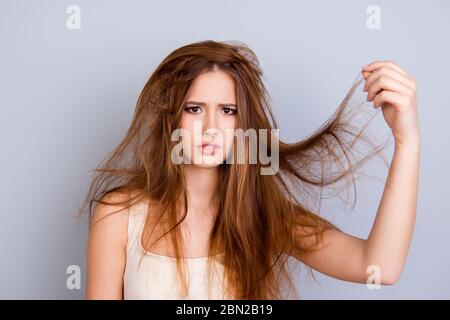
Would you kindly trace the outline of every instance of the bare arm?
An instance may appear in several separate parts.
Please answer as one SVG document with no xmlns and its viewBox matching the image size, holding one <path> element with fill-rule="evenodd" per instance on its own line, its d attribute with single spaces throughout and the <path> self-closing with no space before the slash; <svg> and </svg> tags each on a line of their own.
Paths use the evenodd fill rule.
<svg viewBox="0 0 450 320">
<path fill-rule="evenodd" d="M 122 210 L 111 215 L 111 213 L 120 209 L 120 206 L 104 205 L 98 204 L 94 212 L 93 221 L 93 225 L 90 230 L 88 239 L 87 262 L 87 274 L 86 299 L 123 299 L 123 275 L 125 267 L 125 253 L 127 238 L 128 210 Z M 121 198 L 117 194 L 106 197 L 109 200 L 116 201 Z"/>
<path fill-rule="evenodd" d="M 419 159 L 419 146 L 412 146 L 396 146 L 390 170 L 374 224 L 368 238 L 365 250 L 365 260 L 367 265 L 375 265 L 379 267 L 381 272 L 391 282 L 396 281 L 399 277 L 405 263 L 415 223 L 417 197 L 418 189 Z"/>
<path fill-rule="evenodd" d="M 418 186 L 420 151 L 420 144 L 417 114 L 415 99 L 415 82 L 397 65 L 391 62 L 375 62 L 370 64 L 366 76 L 366 87 L 368 91 L 368 100 L 373 101 L 375 106 L 383 108 L 383 116 L 393 132 L 395 139 L 395 148 L 386 183 L 373 226 L 367 240 L 363 239 L 335 230 L 327 230 L 324 235 L 324 242 L 320 249 L 314 252 L 297 258 L 313 268 L 323 273 L 342 280 L 363 283 L 367 282 L 368 266 L 376 266 L 380 272 L 381 284 L 393 284 L 398 280 L 406 260 L 415 222 Z M 388 93 L 381 94 L 384 91 Z"/>
<path fill-rule="evenodd" d="M 353 282 L 366 283 L 368 275 L 368 266 L 379 266 L 381 284 L 394 284 L 398 279 L 405 263 L 414 227 L 416 207 L 419 161 L 419 153 L 418 148 L 411 147 L 396 147 L 389 171 L 386 184 L 374 223 L 368 239 L 366 240 L 335 230 L 327 230 L 324 235 L 324 245 L 318 250 L 305 256 L 297 257 L 305 263 L 320 272 L 339 279 Z"/>
</svg>

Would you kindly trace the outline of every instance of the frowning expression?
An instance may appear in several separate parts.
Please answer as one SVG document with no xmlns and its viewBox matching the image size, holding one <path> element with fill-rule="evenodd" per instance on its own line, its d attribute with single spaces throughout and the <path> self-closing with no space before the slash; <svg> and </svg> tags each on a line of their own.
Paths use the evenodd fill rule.
<svg viewBox="0 0 450 320">
<path fill-rule="evenodd" d="M 190 132 L 191 139 L 183 139 L 183 147 L 184 159 L 195 165 L 205 167 L 217 166 L 225 160 L 233 145 L 233 131 L 236 126 L 236 115 L 238 111 L 238 107 L 236 104 L 235 81 L 230 75 L 219 69 L 202 73 L 194 79 L 190 87 L 184 108 L 181 123 L 181 128 Z"/>
</svg>

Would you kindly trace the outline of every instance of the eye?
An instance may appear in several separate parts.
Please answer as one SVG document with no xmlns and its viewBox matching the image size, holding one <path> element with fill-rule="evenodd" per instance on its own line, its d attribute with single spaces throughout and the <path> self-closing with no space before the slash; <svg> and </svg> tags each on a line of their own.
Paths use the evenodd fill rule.
<svg viewBox="0 0 450 320">
<path fill-rule="evenodd" d="M 184 109 L 190 113 L 199 113 L 200 111 L 200 106 L 189 106 L 191 107 L 187 107 Z"/>
<path fill-rule="evenodd" d="M 225 106 L 222 110 L 225 114 L 229 115 L 233 115 L 236 114 L 237 110 L 235 109 L 230 108 L 226 107 Z"/>
</svg>

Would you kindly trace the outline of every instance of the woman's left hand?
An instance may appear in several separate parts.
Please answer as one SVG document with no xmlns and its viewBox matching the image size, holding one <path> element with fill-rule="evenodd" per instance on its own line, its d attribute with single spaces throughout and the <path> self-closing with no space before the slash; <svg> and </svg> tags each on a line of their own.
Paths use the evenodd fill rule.
<svg viewBox="0 0 450 320">
<path fill-rule="evenodd" d="M 368 92 L 367 101 L 372 101 L 375 108 L 381 107 L 385 121 L 391 129 L 395 140 L 396 145 L 411 145 L 418 146 L 420 142 L 418 116 L 416 102 L 416 80 L 411 76 L 397 64 L 391 61 L 376 61 L 369 64 L 363 68 L 362 74 L 366 82 L 363 90 Z"/>
</svg>

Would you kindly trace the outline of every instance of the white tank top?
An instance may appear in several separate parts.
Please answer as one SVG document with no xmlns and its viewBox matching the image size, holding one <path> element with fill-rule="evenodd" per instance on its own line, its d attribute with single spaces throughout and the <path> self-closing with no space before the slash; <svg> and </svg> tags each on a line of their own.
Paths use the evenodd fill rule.
<svg viewBox="0 0 450 320">
<path fill-rule="evenodd" d="M 176 262 L 176 258 L 156 254 L 151 252 L 145 251 L 141 243 L 141 237 L 146 218 L 149 203 L 147 199 L 130 207 L 128 225 L 128 241 L 126 247 L 126 264 L 124 274 L 124 299 L 171 300 L 187 299 L 181 296 L 177 277 Z M 210 290 L 208 292 L 208 272 L 207 257 L 199 257 L 197 258 L 184 258 L 187 264 L 188 271 L 187 275 L 189 282 L 188 299 L 196 299 L 203 300 L 212 299 L 216 300 L 225 299 L 231 299 L 226 295 L 223 281 L 224 277 L 224 266 L 214 259 L 212 263 L 212 280 Z M 290 290 L 283 299 L 299 299 L 297 291 Z M 140 266 L 138 265 L 143 253 L 143 255 Z"/>
<path fill-rule="evenodd" d="M 175 300 L 186 299 L 181 296 L 180 289 L 178 283 L 175 258 L 156 254 L 144 250 L 141 241 L 142 232 L 145 222 L 148 206 L 148 200 L 137 203 L 130 207 L 128 225 L 128 241 L 126 247 L 126 263 L 124 275 L 124 299 L 170 299 Z M 224 295 L 223 276 L 223 266 L 214 260 L 212 264 L 212 276 L 211 291 L 209 295 L 208 286 L 207 257 L 200 257 L 196 258 L 184 258 L 187 264 L 189 285 L 188 299 L 229 299 Z M 138 267 L 141 256 L 145 252 L 138 269 Z"/>
</svg>

